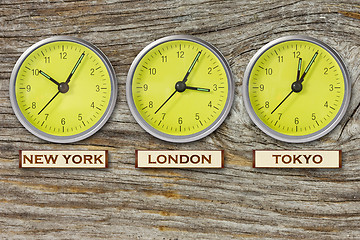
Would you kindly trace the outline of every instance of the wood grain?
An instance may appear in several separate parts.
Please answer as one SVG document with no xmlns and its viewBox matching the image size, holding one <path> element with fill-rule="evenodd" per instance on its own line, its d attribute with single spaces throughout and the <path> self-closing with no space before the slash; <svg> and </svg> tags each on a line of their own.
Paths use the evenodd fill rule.
<svg viewBox="0 0 360 240">
<path fill-rule="evenodd" d="M 216 1 L 212 0 L 127 1 L 82 1 L 66 0 L 62 1 L 2 0 L 0 6 L 0 234 L 2 239 L 245 239 L 360 239 L 360 68 L 360 4 L 358 0 L 320 0 L 312 1 L 286 0 Z M 155 39 L 172 34 L 191 34 L 210 42 L 221 50 L 230 63 L 236 82 L 236 97 L 230 115 L 217 131 L 204 139 L 191 144 L 170 144 L 157 139 L 144 132 L 131 115 L 125 99 L 125 85 L 127 72 L 131 63 L 140 50 Z M 322 139 L 307 144 L 289 144 L 280 142 L 266 136 L 249 119 L 242 101 L 242 79 L 247 63 L 259 48 L 271 40 L 291 34 L 304 34 L 320 39 L 336 49 L 344 59 L 352 80 L 352 97 L 349 109 L 338 127 Z M 110 120 L 97 134 L 86 140 L 77 143 L 64 145 L 48 143 L 35 137 L 24 129 L 14 115 L 10 104 L 8 88 L 11 71 L 16 61 L 25 49 L 41 39 L 56 35 L 66 35 L 80 37 L 98 46 L 110 58 L 117 75 L 119 86 L 118 102 Z M 109 150 L 110 161 L 108 170 L 26 170 L 18 168 L 18 149 L 100 149 Z M 175 170 L 140 170 L 134 168 L 134 149 L 225 149 L 225 168 L 220 170 L 179 169 Z M 343 168 L 338 170 L 276 169 L 252 169 L 252 153 L 252 149 L 343 149 Z"/>
</svg>

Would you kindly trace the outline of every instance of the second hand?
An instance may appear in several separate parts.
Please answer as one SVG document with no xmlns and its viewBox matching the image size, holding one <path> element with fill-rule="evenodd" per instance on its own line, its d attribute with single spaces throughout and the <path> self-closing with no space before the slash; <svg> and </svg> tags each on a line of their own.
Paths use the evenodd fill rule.
<svg viewBox="0 0 360 240">
<path fill-rule="evenodd" d="M 40 115 L 43 110 L 57 97 L 60 92 L 59 90 L 50 100 L 39 112 L 38 115 Z"/>
<path fill-rule="evenodd" d="M 298 83 L 300 78 L 301 66 L 302 62 L 302 58 L 299 58 L 298 66 L 297 71 L 297 77 L 295 83 Z M 293 88 L 290 93 L 277 105 L 271 113 L 272 115 L 282 104 L 294 91 Z M 293 84 L 294 86 L 294 83 Z"/>
</svg>

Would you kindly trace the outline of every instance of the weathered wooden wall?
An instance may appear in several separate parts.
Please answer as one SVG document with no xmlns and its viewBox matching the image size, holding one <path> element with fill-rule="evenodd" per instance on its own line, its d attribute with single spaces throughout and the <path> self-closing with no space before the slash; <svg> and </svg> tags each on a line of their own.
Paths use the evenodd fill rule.
<svg viewBox="0 0 360 240">
<path fill-rule="evenodd" d="M 327 239 L 360 239 L 360 60 L 360 4 L 359 0 L 317 1 L 284 0 L 218 1 L 173 0 L 167 1 L 66 1 L 0 0 L 0 236 L 4 239 L 80 239 L 84 238 L 109 239 L 229 239 L 245 238 L 262 239 L 270 238 Z M 217 131 L 205 139 L 189 144 L 170 144 L 156 139 L 143 131 L 130 114 L 125 97 L 125 85 L 128 68 L 139 51 L 153 40 L 172 34 L 191 34 L 210 42 L 221 50 L 230 63 L 236 82 L 236 98 L 229 117 Z M 338 127 L 328 135 L 319 140 L 305 144 L 285 144 L 266 136 L 250 121 L 242 102 L 242 79 L 245 68 L 252 55 L 262 46 L 273 39 L 292 34 L 304 34 L 319 38 L 335 48 L 344 58 L 352 79 L 352 98 L 348 112 Z M 55 35 L 68 35 L 80 37 L 95 44 L 108 56 L 114 67 L 118 78 L 119 88 L 118 102 L 110 120 L 97 134 L 86 140 L 73 144 L 52 144 L 39 139 L 28 132 L 20 125 L 11 108 L 8 89 L 10 75 L 15 62 L 24 50 L 37 41 Z M 110 153 L 110 168 L 106 170 L 22 170 L 18 168 L 18 149 L 108 149 Z M 220 170 L 138 170 L 134 168 L 134 149 L 225 149 L 225 168 Z M 343 149 L 343 168 L 338 170 L 252 169 L 252 149 Z"/>
</svg>

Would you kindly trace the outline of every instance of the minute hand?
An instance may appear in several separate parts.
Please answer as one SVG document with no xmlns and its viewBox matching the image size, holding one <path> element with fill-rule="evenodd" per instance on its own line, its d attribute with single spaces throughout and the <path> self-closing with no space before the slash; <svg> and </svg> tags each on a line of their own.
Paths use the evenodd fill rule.
<svg viewBox="0 0 360 240">
<path fill-rule="evenodd" d="M 301 77 L 298 81 L 301 83 L 304 81 L 304 78 L 308 72 L 310 68 L 314 62 L 316 58 L 318 55 L 318 51 L 316 52 L 315 53 L 310 62 L 307 66 L 304 72 Z"/>
<path fill-rule="evenodd" d="M 182 81 L 184 84 L 187 80 L 189 79 L 187 79 L 195 64 L 200 56 L 202 52 L 203 51 L 199 51 L 195 57 L 195 58 L 192 63 L 184 77 Z"/>
<path fill-rule="evenodd" d="M 76 63 L 68 77 L 66 81 L 66 83 L 69 83 L 71 78 L 75 72 L 81 62 L 85 55 L 85 52 L 83 52 Z"/>
</svg>

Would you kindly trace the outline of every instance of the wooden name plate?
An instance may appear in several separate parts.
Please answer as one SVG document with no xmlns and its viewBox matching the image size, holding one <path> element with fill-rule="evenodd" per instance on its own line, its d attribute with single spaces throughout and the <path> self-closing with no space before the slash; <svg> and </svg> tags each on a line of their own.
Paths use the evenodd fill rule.
<svg viewBox="0 0 360 240">
<path fill-rule="evenodd" d="M 253 150 L 253 167 L 256 168 L 341 168 L 341 150 L 311 150 L 313 151 L 305 150 Z"/>
</svg>

